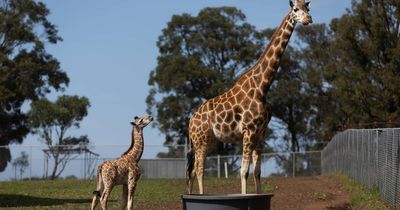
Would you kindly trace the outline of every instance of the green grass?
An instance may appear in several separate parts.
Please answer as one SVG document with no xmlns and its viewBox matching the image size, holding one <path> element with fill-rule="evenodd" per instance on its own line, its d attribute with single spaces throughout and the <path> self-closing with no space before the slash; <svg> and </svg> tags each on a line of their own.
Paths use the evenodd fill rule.
<svg viewBox="0 0 400 210">
<path fill-rule="evenodd" d="M 379 191 L 375 190 L 371 190 L 373 191 L 367 189 L 346 175 L 336 174 L 337 175 L 333 175 L 341 182 L 345 189 L 351 193 L 351 198 L 350 203 L 353 208 L 358 210 L 389 210 L 380 199 Z"/>
<path fill-rule="evenodd" d="M 95 182 L 86 180 L 70 180 L 57 180 L 53 181 L 47 180 L 4 182 L 0 182 L 0 209 L 53 209 L 57 210 L 62 209 L 89 209 L 92 197 L 92 193 L 95 188 Z M 166 210 L 170 210 L 181 209 L 181 195 L 185 193 L 185 180 L 181 179 L 141 179 L 136 190 L 135 197 L 134 209 L 140 209 L 145 210 L 149 209 Z M 388 209 L 380 199 L 377 191 L 368 191 L 349 177 L 342 175 L 334 175 L 341 183 L 345 189 L 351 193 L 351 198 L 350 203 L 353 209 L 372 210 L 384 210 Z M 219 194 L 240 193 L 240 180 L 234 178 L 224 179 L 209 178 L 205 180 L 205 192 Z M 109 200 L 109 209 L 118 209 L 121 192 L 121 186 L 116 186 L 113 190 Z M 261 179 L 264 193 L 274 192 L 275 187 L 266 182 L 269 179 Z M 321 200 L 329 199 L 332 195 L 325 192 L 319 192 L 312 194 L 316 199 Z M 248 182 L 248 189 L 249 193 L 254 192 L 254 185 L 251 179 Z M 194 192 L 198 189 L 195 181 Z M 100 209 L 98 205 L 97 209 Z"/>
<path fill-rule="evenodd" d="M 93 194 L 92 193 L 95 188 L 95 182 L 86 180 L 57 180 L 53 181 L 47 180 L 38 180 L 33 181 L 0 182 L 0 209 L 78 209 L 89 209 Z M 134 202 L 134 209 L 141 209 L 143 210 L 150 209 L 164 210 L 181 209 L 181 200 L 180 196 L 185 193 L 185 180 L 181 179 L 160 179 L 156 180 L 150 179 L 141 179 L 137 187 Z M 240 179 L 206 179 L 205 189 L 207 193 L 240 193 Z M 121 186 L 116 186 L 113 190 L 108 203 L 109 209 L 118 209 L 120 196 L 122 191 Z M 267 184 L 266 180 L 263 180 L 264 193 L 273 191 L 274 187 Z M 254 192 L 254 185 L 250 180 L 248 188 L 249 192 Z M 193 187 L 197 191 L 197 185 Z M 100 209 L 98 205 L 97 209 Z"/>
</svg>

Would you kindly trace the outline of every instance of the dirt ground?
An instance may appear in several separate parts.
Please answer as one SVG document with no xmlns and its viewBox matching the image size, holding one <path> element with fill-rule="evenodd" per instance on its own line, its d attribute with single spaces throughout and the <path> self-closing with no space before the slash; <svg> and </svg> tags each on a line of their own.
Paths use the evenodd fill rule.
<svg viewBox="0 0 400 210">
<path fill-rule="evenodd" d="M 320 210 L 324 209 L 333 210 L 344 210 L 351 209 L 349 204 L 350 198 L 350 193 L 346 191 L 334 177 L 322 176 L 317 177 L 307 177 L 285 178 L 281 177 L 271 178 L 268 179 L 268 183 L 276 187 L 273 194 L 271 209 L 276 210 Z"/>
<path fill-rule="evenodd" d="M 345 190 L 334 176 L 319 176 L 315 177 L 298 177 L 294 178 L 276 177 L 263 178 L 262 180 L 263 192 L 270 192 L 273 194 L 271 206 L 271 210 L 349 210 L 353 208 L 349 205 L 350 199 L 350 193 Z M 226 180 L 222 179 L 205 179 L 205 192 L 211 194 L 225 194 L 240 193 L 240 179 L 230 179 Z M 142 209 L 173 210 L 182 209 L 181 199 L 175 200 L 176 195 L 170 195 L 175 198 L 170 202 L 164 202 L 157 204 L 147 202 L 149 198 L 145 198 L 138 196 L 138 209 Z M 254 193 L 254 188 L 253 179 L 249 176 L 248 183 L 248 193 Z M 171 182 L 171 185 L 177 185 L 173 188 L 179 188 L 183 191 L 185 191 L 181 182 Z M 194 193 L 197 193 L 197 187 L 195 183 Z M 156 195 L 153 193 L 152 197 L 158 197 L 161 195 Z"/>
</svg>

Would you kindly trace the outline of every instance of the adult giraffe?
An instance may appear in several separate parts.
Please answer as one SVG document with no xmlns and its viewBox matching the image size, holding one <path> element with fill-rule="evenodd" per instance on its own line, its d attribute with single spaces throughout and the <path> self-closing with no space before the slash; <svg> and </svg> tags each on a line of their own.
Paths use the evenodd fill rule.
<svg viewBox="0 0 400 210">
<path fill-rule="evenodd" d="M 204 160 L 208 152 L 215 148 L 217 140 L 227 143 L 236 143 L 242 141 L 243 145 L 243 153 L 241 169 L 241 193 L 246 195 L 246 185 L 249 169 L 250 155 L 252 155 L 253 163 L 253 173 L 257 193 L 261 193 L 261 186 L 260 179 L 261 153 L 266 133 L 266 129 L 271 117 L 271 111 L 266 100 L 266 96 L 269 89 L 280 64 L 280 61 L 297 22 L 306 25 L 312 23 L 312 18 L 309 14 L 309 2 L 302 0 L 295 0 L 294 4 L 291 0 L 289 0 L 291 10 L 283 20 L 280 26 L 274 33 L 269 44 L 255 64 L 241 75 L 232 88 L 218 96 L 208 100 L 200 106 L 192 116 L 189 123 L 189 137 L 192 143 L 189 151 L 187 155 L 188 159 L 187 174 L 188 178 L 187 183 L 187 187 L 188 193 L 192 193 L 194 178 L 197 177 L 199 188 L 199 193 L 203 195 L 203 182 Z"/>
</svg>

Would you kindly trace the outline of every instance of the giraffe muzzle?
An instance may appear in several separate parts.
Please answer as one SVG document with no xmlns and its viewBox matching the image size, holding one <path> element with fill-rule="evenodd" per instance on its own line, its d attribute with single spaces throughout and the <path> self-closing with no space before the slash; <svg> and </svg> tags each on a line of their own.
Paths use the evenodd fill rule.
<svg viewBox="0 0 400 210">
<path fill-rule="evenodd" d="M 307 16 L 306 20 L 304 21 L 303 25 L 308 25 L 313 23 L 312 17 L 311 16 Z"/>
</svg>

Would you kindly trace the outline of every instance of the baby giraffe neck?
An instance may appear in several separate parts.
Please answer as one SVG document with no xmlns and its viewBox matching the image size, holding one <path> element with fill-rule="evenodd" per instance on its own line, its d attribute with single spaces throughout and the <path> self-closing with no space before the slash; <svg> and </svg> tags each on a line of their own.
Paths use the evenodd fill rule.
<svg viewBox="0 0 400 210">
<path fill-rule="evenodd" d="M 140 128 L 134 127 L 132 131 L 132 141 L 133 147 L 131 144 L 131 148 L 127 153 L 127 155 L 131 158 L 136 162 L 137 162 L 140 160 L 143 153 L 144 144 L 143 139 L 143 135 L 142 128 Z"/>
</svg>

